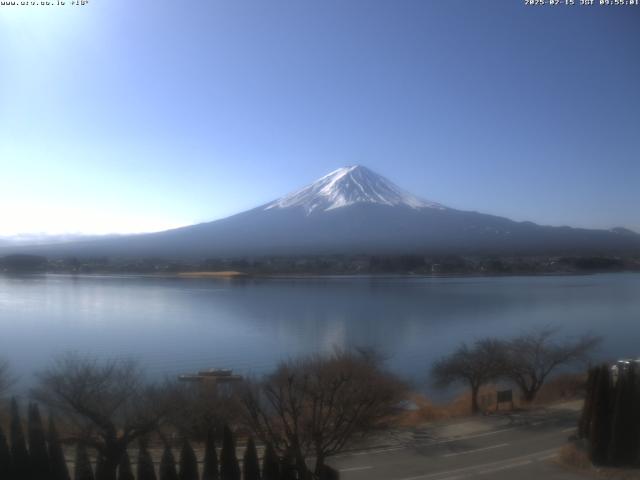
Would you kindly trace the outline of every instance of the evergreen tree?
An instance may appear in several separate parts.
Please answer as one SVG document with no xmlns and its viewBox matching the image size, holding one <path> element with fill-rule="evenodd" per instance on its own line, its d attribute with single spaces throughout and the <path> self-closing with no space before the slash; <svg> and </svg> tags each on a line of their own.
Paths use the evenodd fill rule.
<svg viewBox="0 0 640 480">
<path fill-rule="evenodd" d="M 232 433 L 228 426 L 225 425 L 223 435 L 223 443 L 221 452 L 220 473 L 221 480 L 240 480 L 241 477 L 239 465 L 236 454 L 236 447 L 234 438 Z"/>
<path fill-rule="evenodd" d="M 633 408 L 632 409 L 632 416 L 630 422 L 629 421 L 631 427 L 635 426 L 631 439 L 633 446 L 631 447 L 635 454 L 633 462 L 636 466 L 640 465 L 640 366 L 637 365 L 634 371 L 634 378 L 633 383 L 634 387 L 632 393 L 633 400 L 632 401 Z"/>
<path fill-rule="evenodd" d="M 75 467 L 75 471 L 74 480 L 94 480 L 94 477 L 92 469 L 90 460 L 86 449 L 83 444 L 78 444 L 76 450 Z"/>
<path fill-rule="evenodd" d="M 175 459 L 170 446 L 167 444 L 162 455 L 160 464 L 159 477 L 160 480 L 179 480 L 176 468 Z"/>
<path fill-rule="evenodd" d="M 118 480 L 135 480 L 131 465 L 130 456 L 129 458 L 128 452 L 125 451 L 122 457 L 118 467 Z"/>
<path fill-rule="evenodd" d="M 0 425 L 0 479 L 11 479 L 10 475 L 12 474 L 11 461 L 11 455 L 9 446 L 5 435 Z"/>
<path fill-rule="evenodd" d="M 260 471 L 259 464 L 256 447 L 253 438 L 250 437 L 247 444 L 244 454 L 243 461 L 243 480 L 260 480 Z"/>
<path fill-rule="evenodd" d="M 31 480 L 31 475 L 30 460 L 19 412 L 19 408 L 16 399 L 13 398 L 11 404 L 11 412 L 10 431 L 11 443 L 12 471 L 13 480 Z"/>
<path fill-rule="evenodd" d="M 594 397 L 592 421 L 589 431 L 589 455 L 592 462 L 596 464 L 602 464 L 606 463 L 611 432 L 611 385 L 609 367 L 606 365 L 602 365 L 599 370 L 597 377 L 596 391 Z"/>
<path fill-rule="evenodd" d="M 583 405 L 582 411 L 578 427 L 578 436 L 581 438 L 589 438 L 589 430 L 593 413 L 594 396 L 596 389 L 597 377 L 599 370 L 596 366 L 589 369 L 586 385 L 585 399 Z"/>
<path fill-rule="evenodd" d="M 218 480 L 220 479 L 217 454 L 215 444 L 215 439 L 213 431 L 210 429 L 207 434 L 205 449 L 204 463 L 202 480 Z"/>
<path fill-rule="evenodd" d="M 45 433 L 38 405 L 32 402 L 28 408 L 28 434 L 29 452 L 31 464 L 31 472 L 33 480 L 49 480 L 50 476 L 50 465 Z"/>
<path fill-rule="evenodd" d="M 290 452 L 287 452 L 284 456 L 281 461 L 280 470 L 280 480 L 298 480 L 297 470 L 295 464 L 295 460 Z"/>
<path fill-rule="evenodd" d="M 95 480 L 108 480 L 108 474 L 106 470 L 105 459 L 102 453 L 98 452 L 96 457 L 95 474 Z"/>
<path fill-rule="evenodd" d="M 280 463 L 278 458 L 271 444 L 267 442 L 263 459 L 262 474 L 262 480 L 279 480 L 280 476 Z"/>
<path fill-rule="evenodd" d="M 620 371 L 615 390 L 615 395 L 612 418 L 611 440 L 609 444 L 608 461 L 614 465 L 630 465 L 634 463 L 637 458 L 638 448 L 636 441 L 637 436 L 638 424 L 634 424 L 635 396 L 636 385 L 635 384 L 636 376 L 634 371 L 631 367 L 628 371 Z"/>
<path fill-rule="evenodd" d="M 144 441 L 140 441 L 139 448 L 138 456 L 137 473 L 136 471 L 137 480 L 157 480 L 152 458 L 150 454 Z"/>
<path fill-rule="evenodd" d="M 319 480 L 339 480 L 340 477 L 339 473 L 340 472 L 335 469 L 327 465 L 323 465 L 320 471 L 319 478 Z"/>
<path fill-rule="evenodd" d="M 49 418 L 49 429 L 48 436 L 49 446 L 48 453 L 50 464 L 51 480 L 70 480 L 70 477 L 65 456 L 52 415 Z"/>
<path fill-rule="evenodd" d="M 199 480 L 199 476 L 197 458 L 193 449 L 188 440 L 184 438 L 180 456 L 180 463 L 179 480 Z"/>
</svg>

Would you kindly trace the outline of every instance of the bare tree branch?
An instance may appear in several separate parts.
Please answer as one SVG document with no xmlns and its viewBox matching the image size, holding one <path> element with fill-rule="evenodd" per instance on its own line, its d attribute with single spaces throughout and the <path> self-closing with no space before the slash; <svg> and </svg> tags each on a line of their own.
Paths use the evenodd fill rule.
<svg viewBox="0 0 640 480">
<path fill-rule="evenodd" d="M 57 359 L 51 368 L 39 374 L 39 383 L 32 393 L 35 398 L 66 418 L 69 423 L 75 427 L 74 440 L 96 449 L 104 458 L 109 480 L 115 480 L 115 470 L 128 444 L 158 428 L 159 424 L 166 414 L 167 406 L 161 391 L 156 387 L 146 384 L 142 373 L 135 362 L 128 360 L 106 361 L 101 362 L 91 358 L 73 354 L 67 354 Z"/>
<path fill-rule="evenodd" d="M 259 438 L 274 445 L 281 455 L 293 455 L 301 478 L 317 477 L 327 458 L 340 452 L 351 442 L 375 429 L 386 425 L 392 413 L 404 397 L 405 387 L 397 378 L 383 370 L 378 360 L 379 356 L 366 353 L 337 351 L 329 357 L 312 356 L 282 363 L 275 372 L 260 382 L 249 382 L 243 401 L 249 425 Z M 307 471 L 306 461 L 311 455 L 315 460 L 314 472 Z"/>
<path fill-rule="evenodd" d="M 436 387 L 444 388 L 454 383 L 465 383 L 471 388 L 471 409 L 473 414 L 479 412 L 478 395 L 480 387 L 497 378 L 501 373 L 506 360 L 506 351 L 504 342 L 491 338 L 486 338 L 475 342 L 471 347 L 463 343 L 454 353 L 437 361 L 430 370 L 433 382 Z"/>
<path fill-rule="evenodd" d="M 515 383 L 521 389 L 523 400 L 528 401 L 534 400 L 538 392 L 550 374 L 559 367 L 589 361 L 589 355 L 601 344 L 601 337 L 590 334 L 586 334 L 576 339 L 558 339 L 558 328 L 544 327 L 521 335 L 507 342 L 507 350 L 508 358 L 504 366 L 504 375 Z"/>
</svg>

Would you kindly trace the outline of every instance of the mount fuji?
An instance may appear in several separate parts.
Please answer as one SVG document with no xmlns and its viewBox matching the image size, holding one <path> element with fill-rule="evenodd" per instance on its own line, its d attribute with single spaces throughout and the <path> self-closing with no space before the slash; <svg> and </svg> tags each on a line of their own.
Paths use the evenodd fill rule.
<svg viewBox="0 0 640 480">
<path fill-rule="evenodd" d="M 282 208 L 302 208 L 308 214 L 318 211 L 327 211 L 362 203 L 392 206 L 404 206 L 416 209 L 423 208 L 431 208 L 444 209 L 443 205 L 422 200 L 403 190 L 385 178 L 362 166 L 351 166 L 338 169 L 321 178 L 312 184 L 300 190 L 290 194 L 265 206 L 265 210 Z"/>
<path fill-rule="evenodd" d="M 31 246 L 29 252 L 54 257 L 71 256 L 104 256 L 126 258 L 159 257 L 167 259 L 200 259 L 216 257 L 252 257 L 266 255 L 366 254 L 413 254 L 560 255 L 640 253 L 640 235 L 625 229 L 601 230 L 543 226 L 528 222 L 517 222 L 501 217 L 449 208 L 436 202 L 424 200 L 405 191 L 387 179 L 362 166 L 351 166 L 338 169 L 297 191 L 259 207 L 219 220 L 156 233 L 126 236 L 45 246 Z"/>
</svg>

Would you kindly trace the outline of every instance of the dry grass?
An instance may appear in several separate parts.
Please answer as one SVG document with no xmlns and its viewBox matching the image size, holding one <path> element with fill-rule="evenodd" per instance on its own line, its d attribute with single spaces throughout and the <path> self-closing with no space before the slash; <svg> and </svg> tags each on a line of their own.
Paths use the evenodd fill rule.
<svg viewBox="0 0 640 480">
<path fill-rule="evenodd" d="M 640 480 L 640 469 L 636 468 L 595 467 L 590 461 L 586 451 L 575 443 L 571 443 L 562 447 L 557 458 L 557 462 L 564 467 L 582 475 L 588 475 L 593 478 L 598 478 L 614 480 Z"/>
<path fill-rule="evenodd" d="M 574 443 L 562 446 L 558 453 L 558 461 L 562 464 L 582 471 L 589 470 L 595 470 L 590 461 L 586 452 L 582 449 L 577 447 Z"/>
<path fill-rule="evenodd" d="M 537 405 L 542 405 L 584 398 L 585 390 L 586 374 L 582 373 L 580 374 L 563 374 L 555 377 L 548 381 L 540 390 L 534 404 Z"/>
<path fill-rule="evenodd" d="M 405 412 L 397 419 L 400 427 L 410 427 L 434 421 L 465 417 L 470 415 L 471 396 L 469 392 L 465 392 L 444 405 L 434 403 L 422 394 L 415 393 L 408 399 L 417 406 L 416 410 Z M 583 374 L 563 374 L 553 378 L 543 386 L 533 404 L 527 404 L 520 401 L 520 395 L 517 389 L 513 388 L 513 406 L 509 404 L 501 404 L 498 411 L 520 410 L 574 400 L 582 399 L 584 395 L 584 383 L 587 377 Z M 479 399 L 480 407 L 483 412 L 496 412 L 496 391 L 505 388 L 494 385 L 487 385 L 480 390 Z"/>
<path fill-rule="evenodd" d="M 466 417 L 471 414 L 471 394 L 467 392 L 456 397 L 451 401 L 445 404 L 436 404 L 430 401 L 426 396 L 419 394 L 413 394 L 409 400 L 415 404 L 417 408 L 416 410 L 405 412 L 399 417 L 399 425 L 405 427 L 409 427 L 418 425 L 429 422 L 449 419 Z M 495 390 L 496 387 L 488 386 L 480 390 L 480 398 L 489 398 Z M 483 409 L 490 410 L 495 409 L 495 402 L 489 404 L 483 405 Z M 508 408 L 506 405 L 501 408 Z"/>
</svg>

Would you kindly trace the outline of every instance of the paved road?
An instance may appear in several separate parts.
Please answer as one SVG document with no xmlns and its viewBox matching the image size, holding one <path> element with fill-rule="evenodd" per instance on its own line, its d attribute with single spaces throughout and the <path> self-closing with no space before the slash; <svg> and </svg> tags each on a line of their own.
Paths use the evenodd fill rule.
<svg viewBox="0 0 640 480">
<path fill-rule="evenodd" d="M 330 463 L 341 471 L 341 478 L 348 480 L 455 480 L 469 478 L 533 480 L 573 480 L 585 477 L 565 471 L 553 461 L 559 447 L 566 443 L 568 437 L 574 432 L 578 414 L 574 411 L 562 410 L 541 412 L 519 416 L 513 416 L 499 423 L 492 419 L 481 419 L 477 422 L 485 422 L 489 428 L 475 429 L 481 433 L 471 433 L 453 438 L 437 438 L 429 428 L 414 431 L 397 444 L 379 448 L 354 452 L 334 458 Z"/>
</svg>

